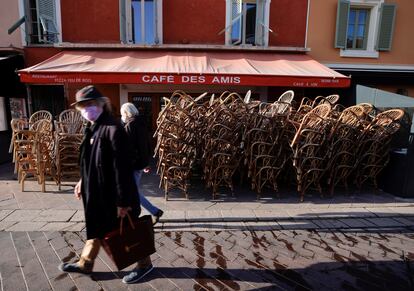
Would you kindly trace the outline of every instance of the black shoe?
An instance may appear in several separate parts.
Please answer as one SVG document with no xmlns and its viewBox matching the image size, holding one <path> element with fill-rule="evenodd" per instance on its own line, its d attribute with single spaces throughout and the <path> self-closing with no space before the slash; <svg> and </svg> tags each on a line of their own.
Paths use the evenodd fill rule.
<svg viewBox="0 0 414 291">
<path fill-rule="evenodd" d="M 81 268 L 78 262 L 74 263 L 63 263 L 58 266 L 58 269 L 64 272 L 71 272 L 78 273 L 89 274 L 93 271 L 92 270 L 91 268 Z"/>
<path fill-rule="evenodd" d="M 130 284 L 138 282 L 140 280 L 154 269 L 152 264 L 147 267 L 142 269 L 136 269 L 132 271 L 132 272 L 125 276 L 123 278 L 122 282 L 126 284 Z"/>
<path fill-rule="evenodd" d="M 163 214 L 164 213 L 163 211 L 159 209 L 155 215 L 153 216 L 155 216 L 155 220 L 153 224 L 154 225 L 158 223 L 160 219 L 160 218 Z"/>
</svg>

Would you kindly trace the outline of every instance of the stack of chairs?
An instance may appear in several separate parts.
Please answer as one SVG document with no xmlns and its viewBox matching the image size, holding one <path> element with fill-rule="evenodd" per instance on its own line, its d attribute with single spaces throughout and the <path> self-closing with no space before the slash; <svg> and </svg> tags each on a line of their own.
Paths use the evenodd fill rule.
<svg viewBox="0 0 414 291">
<path fill-rule="evenodd" d="M 69 109 L 61 112 L 59 115 L 58 121 L 55 121 L 55 129 L 56 129 L 54 138 L 55 140 L 54 158 L 56 167 L 56 173 L 55 177 L 59 190 L 61 190 L 62 178 L 75 179 L 80 177 L 79 163 L 78 163 L 80 147 L 83 137 L 84 126 L 85 124 L 81 115 L 76 109 Z"/>
<path fill-rule="evenodd" d="M 305 192 L 311 185 L 314 185 L 322 195 L 321 179 L 325 171 L 325 160 L 327 149 L 327 139 L 329 135 L 329 131 L 332 127 L 332 123 L 328 118 L 331 111 L 331 105 L 324 103 L 316 106 L 303 116 L 302 120 L 290 144 L 293 154 L 292 162 L 296 171 L 297 189 L 300 195 L 300 200 L 303 201 Z"/>
<path fill-rule="evenodd" d="M 212 188 L 212 199 L 216 199 L 218 192 L 219 186 L 225 186 L 230 188 L 232 195 L 234 195 L 233 177 L 242 159 L 242 147 L 241 149 L 242 135 L 247 119 L 247 115 L 248 109 L 244 100 L 236 93 L 224 92 L 219 98 L 210 100 L 210 105 L 205 115 L 205 125 L 203 154 L 202 159 L 204 179 L 207 186 Z"/>
<path fill-rule="evenodd" d="M 338 109 L 338 105 L 334 111 L 333 109 L 334 115 L 340 115 L 334 122 L 334 125 L 328 139 L 329 145 L 329 149 L 327 153 L 327 182 L 329 189 L 330 195 L 333 195 L 334 189 L 337 184 L 342 183 L 348 191 L 348 180 L 354 169 L 356 163 L 358 143 L 356 141 L 360 139 L 360 135 L 363 128 L 363 124 L 362 122 L 365 116 L 364 109 L 363 107 L 358 105 L 345 108 L 341 113 Z"/>
<path fill-rule="evenodd" d="M 50 112 L 42 110 L 32 114 L 29 119 L 28 128 L 22 129 L 25 125 L 24 121 L 18 120 L 12 120 L 11 122 L 13 130 L 12 140 L 13 146 L 13 160 L 15 163 L 15 171 L 18 176 L 18 180 L 21 185 L 22 192 L 24 190 L 24 183 L 27 177 L 31 175 L 35 177 L 38 183 L 42 185 L 42 192 L 46 192 L 45 183 L 46 175 L 54 177 L 51 149 L 53 148 L 54 144 L 52 136 L 52 116 Z"/>
<path fill-rule="evenodd" d="M 248 170 L 248 176 L 251 180 L 251 184 L 252 190 L 256 191 L 258 200 L 264 186 L 268 184 L 272 186 L 275 191 L 278 191 L 277 182 L 278 177 L 286 162 L 289 156 L 287 149 L 286 127 L 291 108 L 291 103 L 293 99 L 294 95 L 293 91 L 287 91 L 279 97 L 277 101 L 273 103 L 260 103 L 258 107 L 249 107 L 249 121 L 246 125 L 246 129 L 243 138 L 243 143 L 245 160 Z"/>
<path fill-rule="evenodd" d="M 157 144 L 155 150 L 155 155 L 158 155 L 157 173 L 160 174 L 160 185 L 164 190 L 166 200 L 168 200 L 168 194 L 171 188 L 176 188 L 181 189 L 188 200 L 188 186 L 192 168 L 194 162 L 196 157 L 196 151 L 197 123 L 194 117 L 195 105 L 198 100 L 193 98 L 182 91 L 175 91 L 170 98 L 164 98 L 166 105 L 160 113 L 157 120 L 157 129 L 154 135 L 157 137 Z"/>
<path fill-rule="evenodd" d="M 399 130 L 400 126 L 399 122 L 404 115 L 404 111 L 400 109 L 391 109 L 376 115 L 370 123 L 365 123 L 365 127 L 362 132 L 358 141 L 355 182 L 360 190 L 365 182 L 371 181 L 376 189 L 377 187 L 377 177 L 378 175 L 388 162 L 389 158 L 390 143 L 394 134 Z"/>
</svg>

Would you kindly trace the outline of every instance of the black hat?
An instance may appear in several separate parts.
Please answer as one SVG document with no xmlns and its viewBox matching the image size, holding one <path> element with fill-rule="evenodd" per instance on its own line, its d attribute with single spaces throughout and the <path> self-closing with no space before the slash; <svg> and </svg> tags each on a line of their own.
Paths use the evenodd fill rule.
<svg viewBox="0 0 414 291">
<path fill-rule="evenodd" d="M 72 103 L 71 106 L 73 106 L 79 103 L 86 101 L 100 99 L 98 98 L 104 97 L 98 89 L 92 85 L 89 85 L 85 87 L 76 92 L 76 102 Z"/>
</svg>

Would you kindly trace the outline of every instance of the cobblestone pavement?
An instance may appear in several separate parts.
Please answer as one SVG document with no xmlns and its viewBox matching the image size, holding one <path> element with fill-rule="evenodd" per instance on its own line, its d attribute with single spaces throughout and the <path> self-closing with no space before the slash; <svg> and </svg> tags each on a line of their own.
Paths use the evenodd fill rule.
<svg viewBox="0 0 414 291">
<path fill-rule="evenodd" d="M 84 239 L 84 232 L 0 232 L 0 290 L 172 290 L 348 290 L 414 290 L 414 229 L 409 227 L 389 229 L 378 228 L 337 230 L 333 229 L 278 230 L 251 225 L 243 227 L 236 225 L 220 230 L 201 231 L 193 226 L 186 230 L 182 225 L 177 225 L 169 231 L 165 230 L 156 233 L 157 254 L 151 255 L 155 269 L 142 282 L 131 285 L 124 285 L 120 280 L 132 267 L 120 272 L 114 271 L 114 266 L 104 252 L 101 250 L 92 275 L 66 274 L 59 271 L 56 266 L 61 262 L 74 261 L 82 248 Z"/>
</svg>

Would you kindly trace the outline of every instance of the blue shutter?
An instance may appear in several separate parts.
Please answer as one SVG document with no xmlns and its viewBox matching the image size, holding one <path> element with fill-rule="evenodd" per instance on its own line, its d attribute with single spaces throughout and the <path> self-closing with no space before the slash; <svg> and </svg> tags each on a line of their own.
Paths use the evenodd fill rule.
<svg viewBox="0 0 414 291">
<path fill-rule="evenodd" d="M 387 4 L 383 3 L 381 6 L 381 13 L 380 17 L 378 37 L 377 44 L 377 50 L 382 51 L 390 51 L 391 49 L 393 33 L 395 20 L 396 10 L 396 4 Z"/>
<path fill-rule="evenodd" d="M 337 14 L 336 25 L 335 46 L 335 48 L 346 48 L 347 31 L 348 27 L 348 21 L 350 6 L 350 1 L 348 0 L 338 0 Z"/>
</svg>

